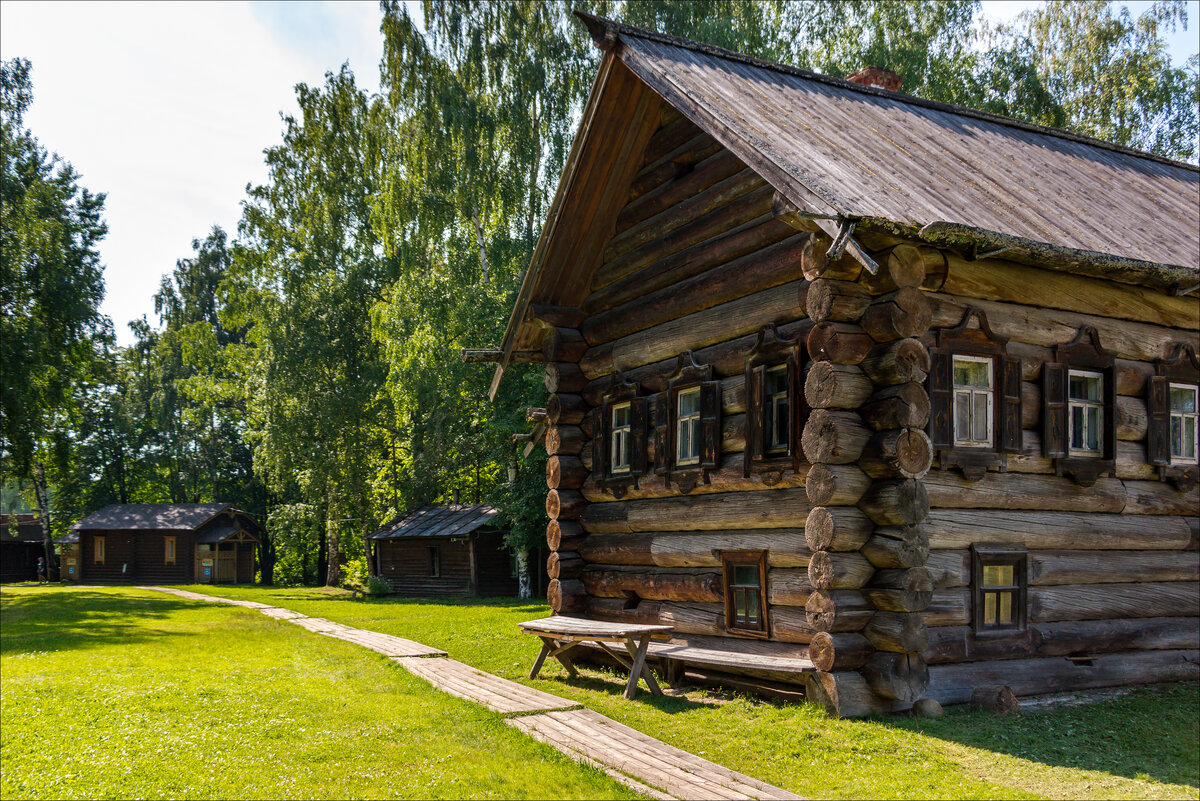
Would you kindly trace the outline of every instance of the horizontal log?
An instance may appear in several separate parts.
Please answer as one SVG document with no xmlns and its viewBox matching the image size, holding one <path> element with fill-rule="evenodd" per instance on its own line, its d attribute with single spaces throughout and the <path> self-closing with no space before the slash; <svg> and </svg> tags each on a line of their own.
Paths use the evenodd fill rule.
<svg viewBox="0 0 1200 801">
<path fill-rule="evenodd" d="M 812 592 L 805 605 L 808 626 L 817 631 L 839 632 L 859 631 L 865 627 L 876 610 L 863 593 L 856 590 L 828 590 Z"/>
<path fill-rule="evenodd" d="M 551 456 L 560 455 L 571 457 L 580 453 L 588 440 L 581 427 L 573 425 L 551 425 L 547 427 L 545 438 L 546 453 Z"/>
<path fill-rule="evenodd" d="M 874 340 L 857 325 L 831 322 L 815 323 L 807 336 L 808 356 L 814 360 L 831 362 L 844 365 L 855 365 L 862 361 L 875 345 Z"/>
<path fill-rule="evenodd" d="M 581 332 L 577 328 L 552 327 L 547 329 L 542 339 L 541 350 L 546 362 L 576 362 L 587 349 L 587 344 Z"/>
<path fill-rule="evenodd" d="M 1075 585 L 1058 587 L 1033 587 L 1029 589 L 1029 619 L 1035 622 L 1121 618 L 1182 616 L 1200 615 L 1200 582 L 1157 582 L 1156 583 Z"/>
<path fill-rule="evenodd" d="M 900 339 L 920 336 L 929 330 L 932 317 L 930 305 L 923 292 L 916 288 L 906 287 L 878 299 L 869 306 L 863 314 L 860 323 L 865 331 L 877 342 L 888 342 Z"/>
<path fill-rule="evenodd" d="M 1129 480 L 1120 482 L 1124 485 L 1126 502 L 1123 511 L 1127 515 L 1177 515 L 1195 518 L 1200 515 L 1200 494 L 1195 491 L 1179 491 L 1169 484 L 1157 481 L 1144 481 Z M 1156 525 L 1156 521 L 1145 523 L 1149 526 Z"/>
<path fill-rule="evenodd" d="M 971 585 L 971 550 L 931 550 L 925 564 L 926 569 L 930 571 L 935 589 L 941 589 Z"/>
<path fill-rule="evenodd" d="M 579 578 L 584 564 L 578 553 L 553 551 L 547 557 L 547 577 L 551 579 L 574 579 Z"/>
<path fill-rule="evenodd" d="M 875 481 L 859 502 L 858 506 L 879 526 L 913 525 L 921 522 L 928 516 L 930 508 L 930 499 L 923 483 L 913 478 Z"/>
<path fill-rule="evenodd" d="M 864 586 L 875 572 L 874 566 L 858 552 L 849 552 L 833 553 L 826 551 L 813 552 L 807 571 L 809 584 L 815 589 L 826 590 L 858 589 Z"/>
<path fill-rule="evenodd" d="M 460 358 L 465 363 L 499 363 L 503 358 L 503 350 L 498 348 L 462 348 L 460 351 Z"/>
<path fill-rule="evenodd" d="M 907 428 L 924 429 L 928 422 L 931 410 L 929 397 L 924 387 L 916 383 L 906 383 L 886 387 L 875 393 L 863 406 L 859 411 L 864 424 L 876 431 Z"/>
<path fill-rule="evenodd" d="M 825 709 L 832 718 L 857 718 L 890 712 L 894 703 L 876 695 L 862 676 L 855 671 L 831 672 L 816 671 L 806 676 L 805 695 L 815 704 Z"/>
<path fill-rule="evenodd" d="M 932 444 L 927 434 L 919 429 L 891 429 L 875 433 L 867 443 L 858 463 L 866 475 L 879 479 L 894 478 L 920 479 L 932 468 L 933 454 Z"/>
<path fill-rule="evenodd" d="M 719 150 L 711 156 L 696 164 L 693 169 L 648 191 L 626 204 L 617 217 L 615 231 L 619 234 L 638 223 L 696 195 L 711 186 L 745 169 L 745 165 L 729 150 Z"/>
<path fill-rule="evenodd" d="M 1117 441 L 1115 465 L 1116 478 L 1155 481 L 1158 476 L 1158 468 L 1146 462 L 1146 449 L 1142 442 Z M 1027 429 L 1023 431 L 1021 455 L 1010 455 L 1007 461 L 1007 468 L 1009 472 L 1052 474 L 1056 472 L 1054 460 L 1043 456 L 1040 432 Z"/>
<path fill-rule="evenodd" d="M 788 568 L 769 570 L 767 580 L 767 593 L 768 603 L 774 606 L 784 606 L 803 607 L 812 593 L 813 587 L 809 579 L 808 571 L 803 569 Z"/>
<path fill-rule="evenodd" d="M 931 628 L 931 638 L 936 631 L 937 627 L 966 625 L 971 623 L 972 597 L 969 588 L 963 587 L 934 590 L 929 604 L 921 613 L 921 617 L 926 626 Z"/>
<path fill-rule="evenodd" d="M 804 427 L 802 435 L 802 444 L 806 460 L 812 463 L 847 464 L 857 461 L 870 435 L 870 431 L 863 424 L 856 412 L 842 410 L 814 409 Z"/>
<path fill-rule="evenodd" d="M 870 478 L 855 465 L 838 465 L 816 464 L 808 468 L 804 484 L 809 502 L 815 506 L 839 506 L 856 504 L 870 485 Z"/>
<path fill-rule="evenodd" d="M 814 634 L 809 646 L 809 657 L 817 671 L 854 670 L 864 665 L 874 652 L 870 642 L 859 633 L 839 633 L 819 632 Z"/>
<path fill-rule="evenodd" d="M 551 455 L 547 461 L 546 472 L 546 481 L 548 489 L 576 489 L 582 486 L 590 472 L 582 463 L 578 457 L 566 455 Z"/>
<path fill-rule="evenodd" d="M 664 601 L 715 603 L 723 603 L 723 585 L 720 571 L 689 568 L 660 568 L 609 566 L 600 567 L 592 565 L 583 569 L 581 579 L 587 592 L 593 597 L 630 598 Z"/>
<path fill-rule="evenodd" d="M 567 551 L 578 552 L 587 538 L 582 528 L 577 521 L 559 520 L 550 520 L 547 526 L 546 541 L 550 551 Z"/>
<path fill-rule="evenodd" d="M 647 165 L 653 164 L 670 153 L 694 139 L 701 134 L 699 129 L 688 119 L 681 115 L 674 115 L 672 108 L 660 121 L 658 129 L 654 131 L 647 143 L 643 157 Z"/>
<path fill-rule="evenodd" d="M 527 308 L 525 316 L 526 321 L 537 321 L 548 327 L 561 327 L 577 329 L 586 316 L 585 312 L 577 307 L 568 307 L 543 303 L 531 302 Z"/>
<path fill-rule="evenodd" d="M 924 523 L 932 549 L 966 549 L 976 542 L 1023 545 L 1031 549 L 1115 549 L 1179 550 L 1186 547 L 1191 537 L 1187 520 L 1182 517 L 1138 517 L 1116 514 L 1093 514 L 1066 512 L 973 510 L 940 509 L 934 508 Z"/>
<path fill-rule="evenodd" d="M 875 344 L 862 360 L 861 366 L 865 373 L 877 386 L 888 386 L 907 383 L 924 383 L 931 368 L 931 360 L 928 349 L 919 339 L 905 338 L 880 344 Z"/>
<path fill-rule="evenodd" d="M 865 596 L 877 609 L 894 612 L 918 612 L 928 608 L 933 594 L 932 577 L 923 566 L 905 569 L 885 569 L 876 571 L 871 580 L 871 584 L 863 590 Z"/>
<path fill-rule="evenodd" d="M 920 654 L 915 652 L 899 653 L 880 651 L 872 655 L 860 671 L 869 686 L 875 694 L 885 698 L 908 703 L 915 701 L 923 695 L 929 683 L 929 673 L 928 668 Z"/>
<path fill-rule="evenodd" d="M 1200 304 L 1196 297 L 1174 297 L 1150 289 L 1089 278 L 1059 271 L 1041 269 L 992 259 L 969 261 L 951 252 L 948 256 L 948 272 L 941 291 L 953 295 L 1078 312 L 1125 320 L 1135 320 L 1158 325 L 1195 329 L 1200 318 Z"/>
<path fill-rule="evenodd" d="M 767 550 L 768 566 L 778 568 L 806 568 L 811 556 L 802 529 L 752 529 L 705 533 L 675 531 L 588 535 L 580 553 L 589 563 L 636 565 L 654 565 L 662 567 L 721 567 L 721 551 L 752 550 Z"/>
<path fill-rule="evenodd" d="M 930 668 L 930 682 L 925 695 L 944 704 L 967 703 L 975 687 L 998 684 L 1010 686 L 1018 696 L 1047 694 L 1114 686 L 1148 684 L 1172 681 L 1195 681 L 1200 673 L 1200 654 L 1195 650 L 1163 650 L 1104 655 L 1098 656 L 1088 664 L 1079 664 L 1063 658 L 1046 658 L 977 662 L 949 665 L 938 665 Z"/>
<path fill-rule="evenodd" d="M 798 474 L 789 469 L 781 474 L 776 482 L 769 486 L 765 484 L 761 475 L 744 476 L 743 459 L 741 453 L 731 454 L 727 452 L 722 459 L 720 468 L 709 472 L 708 483 L 698 483 L 687 495 L 695 496 L 734 492 L 743 492 L 769 489 L 804 488 L 807 473 L 804 464 Z M 680 494 L 678 483 L 673 481 L 669 484 L 663 475 L 640 476 L 637 487 L 626 487 L 622 498 L 627 500 L 674 497 Z M 588 500 L 597 503 L 612 502 L 614 496 L 604 489 L 599 475 L 594 474 L 584 483 L 582 491 Z"/>
<path fill-rule="evenodd" d="M 569 614 L 582 612 L 586 610 L 588 605 L 588 597 L 581 582 L 576 579 L 550 579 L 547 588 L 547 597 L 549 605 L 556 614 Z"/>
<path fill-rule="evenodd" d="M 1200 648 L 1200 619 L 1192 617 L 1168 617 L 1085 621 L 1030 624 L 1028 637 L 992 639 L 976 638 L 970 626 L 953 626 L 929 629 L 929 643 L 921 652 L 929 664 L 939 664 L 982 660 L 1061 656 L 1143 650 L 1189 649 Z"/>
<path fill-rule="evenodd" d="M 956 508 L 1090 512 L 1121 512 L 1126 507 L 1126 490 L 1121 481 L 1109 478 L 1098 479 L 1093 487 L 1083 487 L 1067 477 L 1012 473 L 987 473 L 977 481 L 969 481 L 956 471 L 933 470 L 923 479 L 932 508 Z"/>
<path fill-rule="evenodd" d="M 546 512 L 549 518 L 553 520 L 562 519 L 567 520 L 574 520 L 579 519 L 584 510 L 588 505 L 581 493 L 575 490 L 558 490 L 552 489 L 547 493 Z"/>
<path fill-rule="evenodd" d="M 588 382 L 578 364 L 570 363 L 548 363 L 545 368 L 544 382 L 546 390 L 550 393 L 579 393 L 586 387 Z"/>
<path fill-rule="evenodd" d="M 861 277 L 862 284 L 874 295 L 881 295 L 905 287 L 920 287 L 926 278 L 926 265 L 920 248 L 907 244 L 900 244 L 890 249 L 887 253 L 877 255 L 875 259 L 879 267 L 876 273 L 864 272 Z"/>
<path fill-rule="evenodd" d="M 1059 551 L 1039 551 L 1031 553 L 1028 558 L 1029 583 L 1035 586 L 1092 584 L 1103 583 L 1200 581 L 1200 553 L 1160 551 L 1105 551 L 1099 550 L 1083 551 L 1063 550 Z"/>
<path fill-rule="evenodd" d="M 922 566 L 926 564 L 930 554 L 928 540 L 922 526 L 909 526 L 880 528 L 862 545 L 861 552 L 875 567 L 898 569 Z"/>
<path fill-rule="evenodd" d="M 1138 442 L 1144 440 L 1147 434 L 1148 420 L 1146 404 L 1142 398 L 1117 395 L 1114 418 L 1117 426 L 1116 434 L 1119 441 Z M 1026 381 L 1022 383 L 1022 428 L 1036 430 L 1040 428 L 1042 402 L 1041 387 L 1038 383 Z"/>
<path fill-rule="evenodd" d="M 662 601 L 642 600 L 631 609 L 626 608 L 629 604 L 628 599 L 614 598 L 591 598 L 588 605 L 588 617 L 606 621 L 674 626 L 674 634 L 720 636 L 725 635 L 723 604 L 666 602 Z"/>
<path fill-rule="evenodd" d="M 811 246 L 806 248 L 802 262 L 802 271 L 805 278 L 811 281 L 823 278 L 853 282 L 858 280 L 862 272 L 862 265 L 848 253 L 830 263 L 827 258 L 832 242 L 831 238 L 818 229 L 812 232 Z M 785 219 L 797 230 L 809 230 L 809 226 L 815 227 L 815 223 L 792 212 L 795 207 L 776 193 L 772 209 L 781 219 Z"/>
<path fill-rule="evenodd" d="M 686 350 L 696 350 L 737 337 L 757 332 L 762 326 L 771 323 L 784 323 L 796 320 L 802 314 L 798 302 L 807 288 L 807 281 L 792 281 L 660 324 L 609 342 L 590 348 L 580 361 L 580 367 L 590 380 L 617 370 L 627 370 L 676 356 Z"/>
<path fill-rule="evenodd" d="M 816 323 L 829 321 L 836 322 L 854 322 L 858 320 L 871 302 L 870 296 L 866 289 L 854 282 L 836 280 L 823 277 L 811 282 L 806 301 L 807 316 Z"/>
<path fill-rule="evenodd" d="M 805 398 L 812 409 L 855 409 L 868 399 L 874 390 L 874 385 L 858 366 L 837 364 L 826 361 L 817 361 L 812 364 L 807 373 L 804 386 Z"/>
<path fill-rule="evenodd" d="M 874 648 L 880 651 L 902 653 L 923 651 L 928 647 L 929 633 L 920 613 L 878 611 L 872 618 L 862 632 Z"/>
<path fill-rule="evenodd" d="M 874 525 L 861 510 L 851 507 L 813 507 L 807 516 L 804 526 L 804 533 L 809 549 L 813 551 L 829 551 L 850 552 L 859 550 L 871 535 Z"/>
<path fill-rule="evenodd" d="M 792 527 L 802 527 L 811 507 L 802 488 L 792 488 L 757 492 L 740 492 L 589 504 L 581 519 L 584 528 L 590 533 L 613 533 L 647 531 L 671 531 L 683 528 L 694 530 L 711 530 Z"/>
<path fill-rule="evenodd" d="M 581 395 L 569 393 L 557 393 L 549 396 L 546 403 L 547 419 L 551 425 L 578 425 L 590 408 L 588 404 Z"/>
<path fill-rule="evenodd" d="M 791 643 L 809 643 L 817 631 L 809 625 L 807 614 L 804 608 L 780 605 L 769 609 L 769 620 L 772 639 L 782 642 Z"/>
</svg>

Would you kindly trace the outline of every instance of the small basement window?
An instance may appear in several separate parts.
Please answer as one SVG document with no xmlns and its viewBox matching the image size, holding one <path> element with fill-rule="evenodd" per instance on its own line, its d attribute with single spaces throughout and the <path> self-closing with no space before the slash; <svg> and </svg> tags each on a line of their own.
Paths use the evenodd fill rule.
<svg viewBox="0 0 1200 801">
<path fill-rule="evenodd" d="M 105 536 L 94 536 L 94 564 L 105 564 L 106 540 Z"/>
<path fill-rule="evenodd" d="M 429 558 L 429 577 L 440 577 L 440 550 L 439 546 L 431 546 L 428 548 Z"/>
<path fill-rule="evenodd" d="M 176 536 L 166 536 L 164 539 L 164 558 L 165 564 L 176 564 Z"/>
<path fill-rule="evenodd" d="M 725 593 L 726 629 L 732 633 L 740 633 L 766 637 L 768 630 L 765 597 L 766 551 L 737 551 L 722 553 Z"/>
<path fill-rule="evenodd" d="M 685 466 L 698 464 L 700 455 L 699 436 L 700 414 L 700 387 L 697 386 L 679 391 L 677 399 L 676 446 L 676 466 Z"/>
<path fill-rule="evenodd" d="M 768 454 L 787 453 L 789 444 L 790 423 L 788 397 L 788 371 L 786 364 L 773 367 L 765 372 L 764 397 L 763 435 L 764 451 Z"/>
<path fill-rule="evenodd" d="M 631 404 L 627 402 L 612 407 L 611 446 L 611 474 L 627 473 L 630 471 L 631 457 L 631 419 L 630 412 Z"/>
<path fill-rule="evenodd" d="M 1170 429 L 1170 450 L 1172 462 L 1195 463 L 1197 459 L 1197 444 L 1200 439 L 1200 415 L 1197 402 L 1198 388 L 1192 385 L 1171 383 L 1169 389 Z"/>
<path fill-rule="evenodd" d="M 1068 376 L 1069 436 L 1069 449 L 1071 455 L 1086 456 L 1101 456 L 1103 439 L 1104 396 L 1103 377 L 1102 373 L 1074 370 L 1070 370 Z"/>
<path fill-rule="evenodd" d="M 1025 629 L 1026 615 L 1026 570 L 1027 558 L 1024 550 L 985 548 L 973 548 L 974 626 L 976 633 L 1021 631 Z"/>
<path fill-rule="evenodd" d="M 994 400 L 993 361 L 991 357 L 956 355 L 953 360 L 954 428 L 955 446 L 989 448 L 993 446 L 993 406 Z"/>
</svg>

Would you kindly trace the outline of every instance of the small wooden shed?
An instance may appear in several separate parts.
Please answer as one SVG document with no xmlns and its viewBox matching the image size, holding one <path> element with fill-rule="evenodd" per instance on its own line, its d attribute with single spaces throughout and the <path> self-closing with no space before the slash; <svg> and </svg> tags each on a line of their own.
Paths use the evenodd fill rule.
<svg viewBox="0 0 1200 801">
<path fill-rule="evenodd" d="M 43 534 L 39 518 L 33 514 L 18 514 L 16 515 L 0 515 L 0 582 L 19 582 L 36 580 L 36 567 L 38 556 L 44 556 Z"/>
<path fill-rule="evenodd" d="M 220 503 L 197 504 L 116 504 L 105 507 L 74 524 L 64 541 L 64 577 L 92 582 L 227 583 L 253 583 L 256 570 L 256 549 L 263 529 L 250 515 L 228 504 Z"/>
<path fill-rule="evenodd" d="M 515 596 L 519 590 L 514 556 L 504 542 L 506 531 L 494 523 L 499 511 L 487 504 L 426 506 L 407 511 L 369 536 L 373 544 L 372 555 L 376 574 L 388 582 L 394 592 L 402 595 L 420 597 L 445 596 Z"/>
</svg>

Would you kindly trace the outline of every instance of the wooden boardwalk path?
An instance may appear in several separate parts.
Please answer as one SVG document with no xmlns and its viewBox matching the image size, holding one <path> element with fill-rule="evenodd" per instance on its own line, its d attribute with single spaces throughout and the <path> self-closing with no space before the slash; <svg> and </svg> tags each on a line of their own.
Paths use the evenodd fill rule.
<svg viewBox="0 0 1200 801">
<path fill-rule="evenodd" d="M 312 632 L 350 642 L 380 653 L 444 692 L 511 716 L 506 723 L 581 763 L 595 767 L 637 792 L 653 799 L 796 799 L 801 797 L 723 767 L 662 742 L 572 702 L 449 659 L 445 652 L 407 639 L 356 628 L 263 603 L 233 599 L 159 586 L 142 586 L 137 589 L 161 592 L 187 599 L 255 609 L 268 617 L 298 625 Z"/>
</svg>

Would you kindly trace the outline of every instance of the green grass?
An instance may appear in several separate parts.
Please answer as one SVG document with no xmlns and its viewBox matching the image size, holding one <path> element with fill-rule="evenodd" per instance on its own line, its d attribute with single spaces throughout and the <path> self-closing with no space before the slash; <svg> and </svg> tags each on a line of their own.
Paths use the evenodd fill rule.
<svg viewBox="0 0 1200 801">
<path fill-rule="evenodd" d="M 1200 798 L 1200 692 L 1195 684 L 1151 688 L 1084 706 L 1023 713 L 1009 718 L 952 708 L 943 718 L 932 720 L 898 716 L 865 721 L 835 721 L 811 706 L 778 704 L 696 690 L 678 698 L 654 699 L 643 692 L 633 704 L 622 699 L 623 680 L 605 671 L 584 669 L 581 679 L 568 682 L 562 669 L 551 663 L 535 682 L 524 679 L 540 642 L 517 631 L 518 622 L 550 614 L 544 604 L 509 600 L 478 602 L 399 600 L 350 600 L 347 594 L 314 589 L 190 588 L 198 591 L 262 601 L 367 629 L 399 635 L 447 650 L 455 659 L 573 700 L 683 749 L 803 795 L 824 798 Z"/>
<path fill-rule="evenodd" d="M 393 663 L 366 650 L 243 609 L 195 602 L 131 588 L 28 587 L 4 588 L 0 602 L 0 798 L 628 798 L 633 794 L 600 772 L 580 766 L 504 724 L 501 716 L 437 691 Z"/>
</svg>

